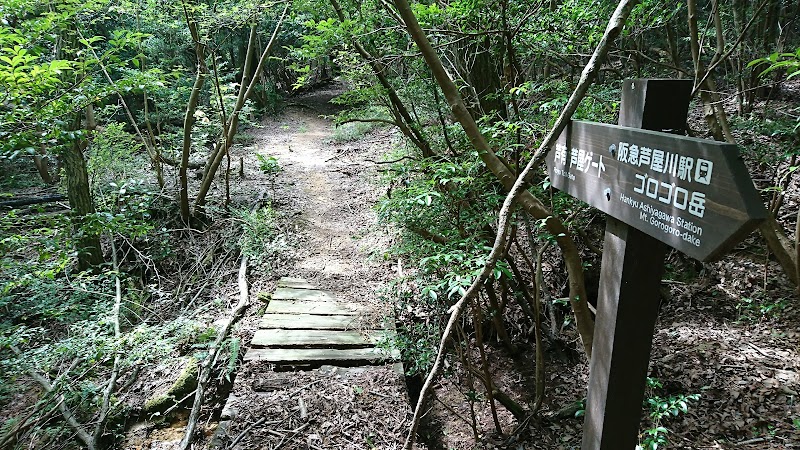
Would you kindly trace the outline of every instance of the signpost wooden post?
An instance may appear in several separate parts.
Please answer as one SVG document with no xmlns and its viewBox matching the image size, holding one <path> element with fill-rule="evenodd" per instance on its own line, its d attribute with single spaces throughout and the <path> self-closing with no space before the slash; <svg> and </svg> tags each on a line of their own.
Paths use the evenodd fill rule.
<svg viewBox="0 0 800 450">
<path fill-rule="evenodd" d="M 690 80 L 637 79 L 624 82 L 619 126 L 572 121 L 546 159 L 552 185 L 608 214 L 603 252 L 600 285 L 583 436 L 582 450 L 632 450 L 636 443 L 654 328 L 658 312 L 660 282 L 668 245 L 705 262 L 718 258 L 755 228 L 767 214 L 734 145 L 686 137 L 662 132 L 682 133 L 685 127 L 692 84 Z"/>
</svg>

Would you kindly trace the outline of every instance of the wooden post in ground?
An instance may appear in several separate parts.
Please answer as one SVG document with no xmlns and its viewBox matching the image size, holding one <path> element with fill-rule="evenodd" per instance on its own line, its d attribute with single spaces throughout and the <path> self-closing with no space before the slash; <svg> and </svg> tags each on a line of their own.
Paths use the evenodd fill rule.
<svg viewBox="0 0 800 450">
<path fill-rule="evenodd" d="M 702 261 L 711 261 L 723 255 L 757 227 L 767 213 L 735 145 L 681 136 L 685 124 L 692 82 L 682 80 L 626 80 L 623 90 L 619 125 L 572 121 L 546 158 L 551 184 L 609 215 L 604 244 L 597 318 L 595 328 L 582 450 L 630 450 L 635 448 L 654 327 L 658 311 L 660 282 L 667 245 Z"/>
<path fill-rule="evenodd" d="M 600 286 L 583 435 L 582 450 L 633 450 L 636 446 L 652 340 L 660 302 L 660 284 L 667 248 L 666 244 L 610 216 L 607 220 L 601 268 Z M 682 132 L 685 127 L 692 84 L 690 80 L 628 80 L 624 83 L 619 125 L 658 131 L 666 130 Z"/>
</svg>

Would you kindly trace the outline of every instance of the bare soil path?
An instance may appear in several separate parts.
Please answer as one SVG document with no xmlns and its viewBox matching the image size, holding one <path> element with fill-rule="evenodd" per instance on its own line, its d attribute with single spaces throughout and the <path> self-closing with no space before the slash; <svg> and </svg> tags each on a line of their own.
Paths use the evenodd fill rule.
<svg viewBox="0 0 800 450">
<path fill-rule="evenodd" d="M 258 280 L 259 273 L 252 273 L 257 291 L 272 292 L 277 277 L 288 276 L 302 278 L 334 295 L 341 301 L 361 303 L 378 313 L 366 319 L 380 321 L 393 312 L 382 303 L 379 295 L 392 275 L 392 264 L 383 260 L 383 253 L 388 247 L 392 235 L 378 226 L 373 207 L 380 194 L 375 165 L 367 160 L 377 159 L 391 141 L 388 131 L 376 131 L 352 142 L 335 142 L 333 124 L 322 116 L 334 112 L 328 100 L 338 92 L 334 88 L 314 92 L 295 101 L 279 117 L 267 120 L 262 128 L 256 131 L 255 152 L 278 161 L 282 171 L 272 179 L 256 172 L 259 163 L 254 153 L 246 158 L 247 184 L 266 190 L 266 195 L 280 211 L 294 211 L 295 231 L 299 237 L 292 264 L 277 268 L 265 279 Z M 225 434 L 220 443 L 231 448 L 400 448 L 411 412 L 403 376 L 389 365 L 352 368 L 324 366 L 318 369 L 297 371 L 276 371 L 274 365 L 261 361 L 245 361 L 239 370 L 230 401 L 222 417 Z M 245 325 L 254 328 L 257 320 L 254 316 Z"/>
</svg>

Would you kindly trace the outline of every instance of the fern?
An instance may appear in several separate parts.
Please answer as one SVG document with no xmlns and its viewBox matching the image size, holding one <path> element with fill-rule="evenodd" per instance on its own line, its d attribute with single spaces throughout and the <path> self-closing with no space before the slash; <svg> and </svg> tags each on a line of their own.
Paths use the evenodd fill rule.
<svg viewBox="0 0 800 450">
<path fill-rule="evenodd" d="M 238 361 L 238 357 L 241 343 L 239 338 L 233 338 L 229 340 L 228 348 L 229 346 L 229 356 L 226 368 L 225 376 L 225 380 L 229 382 L 231 381 L 230 378 L 231 374 L 235 372 L 237 365 Z"/>
</svg>

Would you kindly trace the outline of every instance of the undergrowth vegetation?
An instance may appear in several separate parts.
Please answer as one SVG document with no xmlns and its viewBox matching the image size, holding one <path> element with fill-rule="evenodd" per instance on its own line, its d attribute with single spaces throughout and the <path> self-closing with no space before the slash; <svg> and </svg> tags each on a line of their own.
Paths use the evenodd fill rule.
<svg viewBox="0 0 800 450">
<path fill-rule="evenodd" d="M 122 436 L 127 426 L 139 419 L 159 419 L 151 414 L 179 410 L 174 405 L 155 412 L 147 409 L 148 401 L 169 379 L 148 385 L 149 373 L 159 366 L 180 363 L 189 355 L 194 366 L 202 363 L 217 332 L 212 322 L 229 307 L 224 284 L 232 278 L 240 254 L 249 256 L 252 265 L 265 273 L 288 260 L 292 246 L 285 220 L 269 205 L 250 211 L 245 207 L 228 214 L 219 210 L 213 226 L 201 232 L 176 228 L 174 207 L 141 172 L 141 156 L 119 128 L 111 126 L 91 145 L 89 170 L 97 210 L 78 229 L 57 206 L 31 207 L 0 213 L 0 402 L 7 412 L 0 416 L 0 436 L 3 448 L 21 441 L 42 449 L 76 431 L 47 421 L 60 411 L 52 405 L 64 405 L 78 425 L 92 434 L 97 423 L 97 445 L 110 446 Z M 101 235 L 110 262 L 85 272 L 75 271 L 75 237 L 88 232 Z M 240 340 L 233 337 L 225 341 L 219 382 L 230 382 L 240 357 Z M 33 408 L 41 412 L 21 421 L 18 408 Z M 114 395 L 108 396 L 109 382 Z"/>
</svg>

